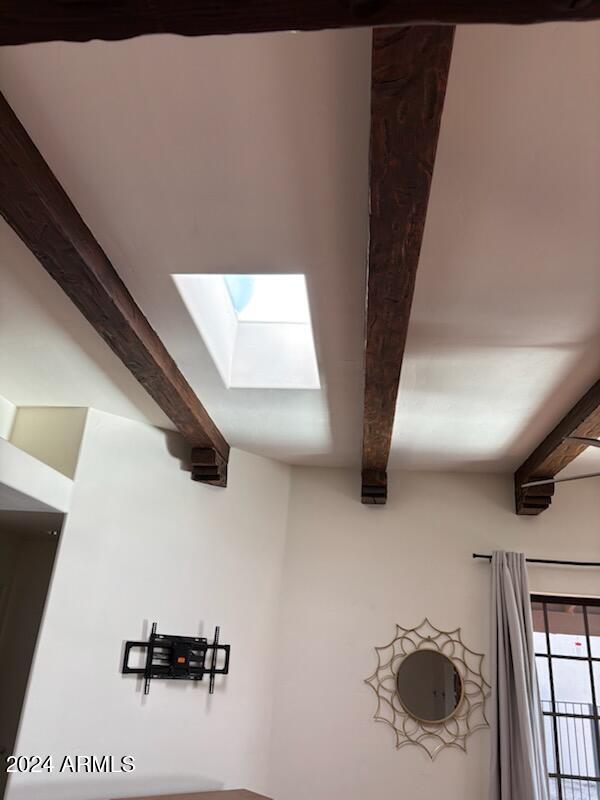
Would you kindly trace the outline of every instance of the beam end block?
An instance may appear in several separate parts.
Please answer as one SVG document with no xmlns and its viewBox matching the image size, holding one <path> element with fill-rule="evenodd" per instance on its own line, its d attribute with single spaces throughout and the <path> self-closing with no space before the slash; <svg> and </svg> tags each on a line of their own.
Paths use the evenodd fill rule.
<svg viewBox="0 0 600 800">
<path fill-rule="evenodd" d="M 192 469 L 191 476 L 192 480 L 209 484 L 214 486 L 227 487 L 227 461 L 217 451 L 212 448 L 207 448 L 193 447 L 191 454 L 191 463 Z"/>
<path fill-rule="evenodd" d="M 522 488 L 520 481 L 515 480 L 515 510 L 517 515 L 528 516 L 532 516 L 539 515 L 551 505 L 556 486 L 552 483 L 544 485 Z M 539 476 L 540 481 L 546 478 L 543 476 Z"/>
<path fill-rule="evenodd" d="M 362 470 L 362 481 L 361 502 L 366 505 L 385 505 L 387 501 L 387 474 L 386 470 L 368 469 Z"/>
</svg>

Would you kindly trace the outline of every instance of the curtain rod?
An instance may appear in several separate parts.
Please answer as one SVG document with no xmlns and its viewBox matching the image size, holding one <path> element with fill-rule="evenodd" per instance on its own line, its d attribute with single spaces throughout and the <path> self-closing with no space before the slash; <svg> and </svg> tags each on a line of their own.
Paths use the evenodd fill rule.
<svg viewBox="0 0 600 800">
<path fill-rule="evenodd" d="M 575 561 L 547 559 L 525 558 L 527 563 L 542 564 L 586 567 L 600 567 L 600 562 Z M 483 559 L 491 562 L 493 556 L 486 554 L 481 554 L 473 553 L 472 555 L 473 559 Z"/>
</svg>

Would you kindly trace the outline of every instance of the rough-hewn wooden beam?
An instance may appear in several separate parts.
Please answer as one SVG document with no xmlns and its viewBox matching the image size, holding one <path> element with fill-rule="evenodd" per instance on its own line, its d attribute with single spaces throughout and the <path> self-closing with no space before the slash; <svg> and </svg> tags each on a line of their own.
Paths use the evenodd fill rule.
<svg viewBox="0 0 600 800">
<path fill-rule="evenodd" d="M 7 45 L 56 40 L 85 41 L 92 39 L 121 40 L 145 34 L 170 33 L 192 36 L 286 30 L 311 30 L 365 26 L 484 23 L 523 24 L 551 21 L 591 20 L 600 18 L 600 0 L 288 0 L 174 0 L 62 0 L 4 0 L 0 5 L 0 44 Z"/>
<path fill-rule="evenodd" d="M 586 448 L 585 444 L 569 441 L 565 437 L 574 436 L 596 438 L 600 437 L 600 379 L 588 391 L 558 424 L 517 470 L 514 477 L 515 485 L 516 513 L 522 515 L 537 515 L 550 506 L 554 488 L 552 484 L 523 489 L 522 484 L 536 479 L 553 478 Z"/>
<path fill-rule="evenodd" d="M 370 165 L 370 235 L 368 264 L 365 348 L 365 383 L 362 470 L 362 503 L 386 503 L 387 487 L 386 473 L 401 369 L 424 227 L 453 44 L 454 28 L 441 26 L 376 29 L 373 33 Z"/>
<path fill-rule="evenodd" d="M 192 447 L 215 452 L 214 465 L 207 482 L 224 486 L 229 446 L 125 286 L 111 263 L 3 96 L 0 93 L 0 213 L 87 319 L 172 421 Z"/>
</svg>

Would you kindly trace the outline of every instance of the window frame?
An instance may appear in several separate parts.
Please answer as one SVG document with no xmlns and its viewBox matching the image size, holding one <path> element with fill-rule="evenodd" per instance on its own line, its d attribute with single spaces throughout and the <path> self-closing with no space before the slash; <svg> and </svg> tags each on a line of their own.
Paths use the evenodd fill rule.
<svg viewBox="0 0 600 800">
<path fill-rule="evenodd" d="M 535 602 L 542 605 L 546 642 L 546 652 L 535 652 L 536 666 L 538 658 L 545 658 L 548 666 L 550 693 L 550 711 L 543 710 L 543 716 L 551 718 L 555 772 L 548 772 L 549 777 L 556 780 L 558 800 L 567 800 L 562 781 L 569 780 L 596 784 L 596 794 L 600 798 L 600 768 L 596 769 L 598 773 L 595 777 L 563 773 L 561 769 L 560 741 L 558 727 L 558 719 L 587 719 L 592 721 L 592 738 L 594 743 L 596 766 L 600 765 L 600 716 L 593 669 L 594 663 L 600 663 L 600 656 L 592 656 L 590 631 L 587 607 L 600 607 L 600 597 L 577 597 L 562 595 L 530 593 L 531 608 Z M 588 663 L 591 689 L 592 714 L 577 714 L 558 710 L 555 689 L 553 673 L 553 660 L 567 660 Z M 572 605 L 581 607 L 584 626 L 587 654 L 579 656 L 575 655 L 555 654 L 551 653 L 548 617 L 548 605 Z"/>
</svg>

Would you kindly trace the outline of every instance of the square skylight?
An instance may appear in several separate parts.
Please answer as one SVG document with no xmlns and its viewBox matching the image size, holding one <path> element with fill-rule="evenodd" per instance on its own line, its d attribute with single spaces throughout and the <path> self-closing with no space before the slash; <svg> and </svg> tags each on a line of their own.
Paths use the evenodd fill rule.
<svg viewBox="0 0 600 800">
<path fill-rule="evenodd" d="M 234 388 L 320 389 L 320 385 L 305 278 L 302 274 L 284 275 L 261 274 L 257 275 L 208 275 L 180 274 L 173 276 L 177 288 L 213 359 L 226 387 Z"/>
</svg>

